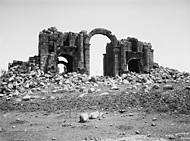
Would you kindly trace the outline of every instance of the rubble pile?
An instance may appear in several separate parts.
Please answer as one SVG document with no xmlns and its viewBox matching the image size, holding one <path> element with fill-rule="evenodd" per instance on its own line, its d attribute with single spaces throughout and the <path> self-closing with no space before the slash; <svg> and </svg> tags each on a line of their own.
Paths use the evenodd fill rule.
<svg viewBox="0 0 190 141">
<path fill-rule="evenodd" d="M 146 74 L 140 74 L 132 72 L 125 73 L 120 76 L 111 77 L 101 76 L 95 76 L 91 77 L 84 74 L 76 73 L 76 72 L 64 74 L 43 73 L 40 69 L 34 69 L 28 73 L 24 73 L 18 66 L 14 66 L 6 72 L 0 77 L 0 101 L 3 97 L 7 101 L 11 99 L 15 99 L 18 102 L 34 100 L 39 98 L 43 100 L 47 98 L 54 99 L 56 94 L 59 93 L 60 95 L 65 94 L 70 97 L 73 93 L 77 95 L 75 100 L 68 102 L 72 107 L 77 104 L 86 107 L 83 105 L 98 104 L 103 104 L 97 107 L 103 107 L 106 109 L 111 109 L 114 104 L 114 107 L 123 108 L 130 105 L 135 106 L 150 107 L 155 109 L 156 104 L 164 105 L 164 108 L 173 110 L 179 109 L 184 110 L 184 106 L 190 109 L 190 105 L 187 104 L 182 104 L 190 100 L 190 90 L 189 92 L 190 84 L 190 73 L 184 72 L 180 72 L 176 70 L 168 68 L 161 67 L 157 67 L 153 69 L 150 73 Z M 96 95 L 103 97 L 97 99 L 94 97 L 88 100 L 95 102 L 80 101 L 79 99 L 85 99 L 86 95 Z M 105 97 L 110 96 L 116 100 L 109 100 Z M 179 90 L 174 87 L 179 86 L 182 88 Z M 88 104 L 82 104 L 82 102 L 86 102 Z M 110 106 L 110 108 L 105 108 L 106 106 Z M 173 102 L 177 102 L 174 105 Z M 169 103 L 168 105 L 165 103 Z"/>
</svg>

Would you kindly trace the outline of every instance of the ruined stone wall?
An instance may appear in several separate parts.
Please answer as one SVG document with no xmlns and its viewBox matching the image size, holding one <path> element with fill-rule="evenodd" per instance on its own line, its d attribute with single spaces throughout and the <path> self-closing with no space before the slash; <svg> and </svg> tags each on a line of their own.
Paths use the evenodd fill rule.
<svg viewBox="0 0 190 141">
<path fill-rule="evenodd" d="M 58 64 L 61 63 L 66 65 L 68 72 L 78 71 L 85 72 L 89 75 L 90 69 L 90 40 L 93 36 L 97 34 L 101 34 L 106 36 L 110 39 L 110 43 L 107 44 L 106 49 L 106 54 L 104 54 L 104 60 L 102 60 L 104 65 L 104 75 L 113 76 L 129 71 L 134 71 L 140 73 L 149 72 L 153 66 L 153 53 L 154 51 L 150 43 L 146 43 L 139 41 L 135 38 L 130 38 L 118 40 L 115 35 L 113 35 L 111 31 L 101 28 L 97 28 L 88 33 L 83 30 L 79 33 L 67 32 L 62 32 L 58 31 L 55 27 L 51 27 L 46 30 L 42 30 L 39 34 L 38 55 L 33 57 L 29 58 L 28 64 L 33 64 L 39 68 L 46 73 L 48 72 L 57 73 L 58 71 Z M 62 57 L 66 58 L 67 62 L 60 61 L 58 57 Z"/>
<path fill-rule="evenodd" d="M 140 41 L 136 40 L 138 39 L 127 37 L 129 38 L 120 40 L 121 50 L 121 59 L 122 63 L 121 68 L 125 73 L 126 70 L 130 70 L 129 67 L 130 61 L 138 62 L 140 64 L 136 64 L 139 65 L 139 70 L 135 71 L 138 72 L 142 73 L 147 72 L 149 72 L 153 66 L 153 55 L 154 49 L 153 51 L 152 47 L 150 43 L 144 43 Z M 134 65 L 136 65 L 135 63 Z"/>
</svg>

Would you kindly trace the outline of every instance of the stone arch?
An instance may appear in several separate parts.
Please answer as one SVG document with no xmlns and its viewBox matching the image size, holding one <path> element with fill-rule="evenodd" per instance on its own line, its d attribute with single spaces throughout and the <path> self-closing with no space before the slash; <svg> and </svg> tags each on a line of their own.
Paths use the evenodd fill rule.
<svg viewBox="0 0 190 141">
<path fill-rule="evenodd" d="M 90 49 L 90 41 L 91 37 L 97 34 L 105 35 L 106 36 L 111 40 L 110 47 L 111 50 L 110 51 L 114 53 L 112 54 L 111 52 L 111 57 L 108 58 L 112 58 L 112 63 L 113 61 L 112 65 L 109 65 L 109 68 L 108 68 L 103 71 L 107 70 L 111 71 L 109 73 L 110 76 L 114 76 L 114 75 L 118 74 L 119 67 L 119 63 L 117 62 L 119 62 L 118 58 L 119 60 L 118 42 L 118 41 L 115 35 L 112 34 L 112 32 L 106 29 L 102 28 L 96 28 L 94 29 L 90 32 L 86 36 L 84 40 L 84 45 L 85 59 L 85 63 L 84 67 L 86 70 L 87 74 L 89 74 L 90 70 L 90 63 L 89 65 L 90 55 L 89 51 Z M 109 62 L 105 63 L 108 64 L 108 63 Z M 110 52 L 109 55 L 110 57 Z"/>
<path fill-rule="evenodd" d="M 88 35 L 85 40 L 85 44 L 90 44 L 90 41 L 91 37 L 97 34 L 105 35 L 106 36 L 110 39 L 112 44 L 114 45 L 112 46 L 117 46 L 118 42 L 118 41 L 115 35 L 112 34 L 112 32 L 106 29 L 102 28 L 96 28 L 92 30 Z"/>
</svg>

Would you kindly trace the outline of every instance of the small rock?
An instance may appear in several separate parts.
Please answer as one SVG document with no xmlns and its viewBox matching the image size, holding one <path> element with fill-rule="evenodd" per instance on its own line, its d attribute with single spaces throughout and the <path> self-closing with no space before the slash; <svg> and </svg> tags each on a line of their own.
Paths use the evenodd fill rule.
<svg viewBox="0 0 190 141">
<path fill-rule="evenodd" d="M 129 113 L 129 116 L 133 116 L 134 114 L 133 113 Z"/>
<path fill-rule="evenodd" d="M 77 97 L 81 97 L 81 98 L 85 96 L 87 93 L 82 93 L 84 94 L 81 94 Z"/>
<path fill-rule="evenodd" d="M 106 95 L 110 95 L 109 94 L 108 92 L 104 92 L 99 95 L 101 96 Z"/>
<path fill-rule="evenodd" d="M 136 134 L 140 134 L 142 132 L 138 131 L 135 131 Z"/>
<path fill-rule="evenodd" d="M 173 86 L 168 84 L 164 86 L 163 85 L 163 90 L 173 90 Z"/>
<path fill-rule="evenodd" d="M 159 84 L 155 84 L 151 87 L 154 89 L 159 89 L 160 88 Z"/>
<path fill-rule="evenodd" d="M 53 96 L 51 96 L 50 99 L 55 99 L 55 97 Z"/>
<path fill-rule="evenodd" d="M 99 112 L 99 118 L 105 118 L 105 116 L 103 112 Z"/>
<path fill-rule="evenodd" d="M 167 138 L 171 140 L 175 139 L 177 137 L 173 136 L 175 135 L 170 134 L 166 135 Z"/>
<path fill-rule="evenodd" d="M 0 97 L 3 97 L 4 95 L 5 94 L 1 94 L 0 92 Z"/>
<path fill-rule="evenodd" d="M 127 74 L 122 74 L 121 78 L 123 79 L 127 78 Z"/>
<path fill-rule="evenodd" d="M 20 93 L 16 90 L 12 95 L 13 96 L 18 96 L 19 94 Z"/>
<path fill-rule="evenodd" d="M 111 88 L 111 90 L 119 90 L 119 88 L 115 85 L 114 84 Z"/>
<path fill-rule="evenodd" d="M 28 83 L 24 86 L 27 88 L 31 87 L 30 86 L 30 84 Z"/>
<path fill-rule="evenodd" d="M 126 112 L 126 109 L 122 109 L 118 111 L 120 114 L 121 112 L 121 114 Z"/>
<path fill-rule="evenodd" d="M 56 138 L 54 137 L 52 137 L 52 140 L 56 140 Z"/>
<path fill-rule="evenodd" d="M 89 119 L 88 113 L 81 113 L 79 117 L 79 122 L 82 122 L 83 123 L 88 121 Z"/>
<path fill-rule="evenodd" d="M 47 98 L 45 97 L 40 98 L 43 100 L 44 100 Z"/>
<path fill-rule="evenodd" d="M 100 117 L 99 116 L 99 120 L 102 120 L 104 118 Z"/>
<path fill-rule="evenodd" d="M 87 88 L 85 87 L 80 87 L 80 90 L 78 91 L 82 92 Z"/>
<path fill-rule="evenodd" d="M 94 76 L 93 76 L 88 80 L 92 82 L 97 82 L 97 78 Z"/>
<path fill-rule="evenodd" d="M 88 93 L 92 93 L 95 92 L 95 88 L 90 88 L 88 91 Z"/>
<path fill-rule="evenodd" d="M 94 87 L 98 87 L 99 85 L 96 83 L 93 84 Z"/>
<path fill-rule="evenodd" d="M 0 125 L 0 132 L 3 132 L 4 130 Z"/>
<path fill-rule="evenodd" d="M 153 118 L 152 121 L 156 121 L 157 119 L 158 118 Z"/>
<path fill-rule="evenodd" d="M 48 92 L 49 91 L 43 90 L 41 90 L 41 94 L 47 94 Z"/>
<path fill-rule="evenodd" d="M 190 85 L 185 87 L 187 88 L 186 89 L 190 90 Z"/>
<path fill-rule="evenodd" d="M 24 93 L 25 91 L 25 90 L 21 85 L 18 89 L 18 90 L 20 93 Z"/>
<path fill-rule="evenodd" d="M 13 84 L 11 83 L 9 83 L 7 87 L 10 89 L 14 88 L 13 87 Z"/>
<path fill-rule="evenodd" d="M 151 123 L 151 126 L 156 126 L 156 123 Z"/>
<path fill-rule="evenodd" d="M 21 99 L 24 101 L 30 100 L 31 98 L 31 96 L 30 95 L 26 95 Z"/>
</svg>

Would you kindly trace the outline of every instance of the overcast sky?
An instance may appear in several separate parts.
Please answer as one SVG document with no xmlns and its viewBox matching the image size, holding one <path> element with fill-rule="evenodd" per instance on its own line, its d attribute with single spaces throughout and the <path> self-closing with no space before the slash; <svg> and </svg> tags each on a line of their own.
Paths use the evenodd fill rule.
<svg viewBox="0 0 190 141">
<path fill-rule="evenodd" d="M 72 31 L 77 33 L 83 30 L 87 30 L 88 33 L 95 28 L 104 28 L 110 30 L 119 39 L 123 39 L 129 37 L 134 37 L 143 42 L 150 42 L 152 45 L 154 50 L 154 61 L 165 67 L 173 68 L 182 71 L 186 71 L 190 72 L 190 0 L 0 0 L 0 68 L 7 69 L 8 63 L 14 60 L 20 60 L 27 61 L 30 56 L 38 55 L 38 36 L 39 32 L 52 26 L 56 26 L 59 31 L 66 32 Z M 105 53 L 105 49 L 106 43 L 111 41 L 106 36 L 100 35 L 96 35 L 91 38 L 91 73 L 96 74 L 102 74 L 102 54 Z"/>
</svg>

